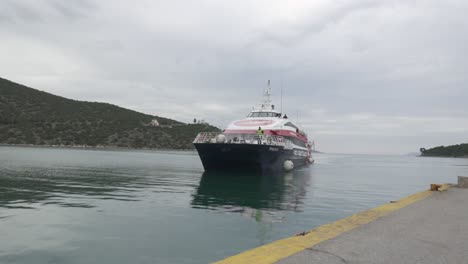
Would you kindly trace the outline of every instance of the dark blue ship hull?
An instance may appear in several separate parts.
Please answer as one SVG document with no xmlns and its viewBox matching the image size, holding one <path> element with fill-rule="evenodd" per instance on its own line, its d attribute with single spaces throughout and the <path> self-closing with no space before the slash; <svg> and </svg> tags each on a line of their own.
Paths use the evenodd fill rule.
<svg viewBox="0 0 468 264">
<path fill-rule="evenodd" d="M 293 150 L 285 148 L 281 146 L 250 144 L 209 143 L 194 143 L 195 147 L 197 150 L 203 165 L 205 171 L 236 170 L 270 171 L 283 170 L 283 164 L 285 160 L 291 160 L 294 164 L 294 168 L 298 168 L 307 164 L 305 157 L 299 156 L 295 156 Z"/>
</svg>

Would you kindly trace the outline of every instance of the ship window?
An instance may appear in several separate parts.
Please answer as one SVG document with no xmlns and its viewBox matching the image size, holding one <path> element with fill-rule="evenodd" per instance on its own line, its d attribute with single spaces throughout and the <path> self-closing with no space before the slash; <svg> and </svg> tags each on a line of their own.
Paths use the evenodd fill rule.
<svg viewBox="0 0 468 264">
<path fill-rule="evenodd" d="M 306 147 L 306 143 L 298 139 L 294 138 L 290 138 L 290 139 L 294 144 L 302 147 Z"/>
<path fill-rule="evenodd" d="M 293 127 L 291 128 L 297 129 L 299 128 L 290 122 L 288 122 L 284 125 L 286 126 Z"/>
<path fill-rule="evenodd" d="M 250 117 L 273 117 L 277 116 L 277 114 L 273 112 L 252 112 L 247 116 Z"/>
</svg>

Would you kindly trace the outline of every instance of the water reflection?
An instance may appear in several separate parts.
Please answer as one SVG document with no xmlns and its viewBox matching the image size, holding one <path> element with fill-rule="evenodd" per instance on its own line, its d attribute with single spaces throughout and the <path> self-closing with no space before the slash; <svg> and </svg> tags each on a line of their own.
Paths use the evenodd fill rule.
<svg viewBox="0 0 468 264">
<path fill-rule="evenodd" d="M 138 201 L 138 198 L 134 192 L 141 178 L 134 175 L 128 175 L 123 171 L 117 171 L 107 168 L 84 168 L 80 167 L 76 168 L 49 168 L 27 167 L 20 170 L 3 170 L 0 174 L 0 207 L 15 209 L 33 209 L 39 204 L 45 205 L 52 204 L 69 207 L 93 208 L 92 199 L 99 199 L 104 200 L 109 199 L 125 201 Z"/>
<path fill-rule="evenodd" d="M 235 173 L 235 172 L 224 173 L 220 172 L 205 172 L 202 176 L 198 187 L 194 195 L 191 203 L 193 208 L 216 210 L 228 213 L 238 213 L 256 220 L 257 221 L 271 221 L 280 220 L 274 212 L 283 211 L 290 211 L 301 212 L 303 209 L 303 201 L 311 183 L 310 171 L 307 169 L 287 173 L 275 174 Z"/>
</svg>

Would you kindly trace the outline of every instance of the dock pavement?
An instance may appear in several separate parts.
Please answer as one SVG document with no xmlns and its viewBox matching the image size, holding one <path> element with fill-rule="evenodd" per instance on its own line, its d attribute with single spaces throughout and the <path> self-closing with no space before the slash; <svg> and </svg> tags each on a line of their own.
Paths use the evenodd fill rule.
<svg viewBox="0 0 468 264">
<path fill-rule="evenodd" d="M 280 240 L 252 249 L 217 262 L 221 264 L 234 263 L 259 263 L 296 264 L 317 263 L 334 264 L 371 263 L 375 264 L 388 263 L 411 264 L 416 263 L 433 264 L 468 264 L 468 189 L 454 186 L 449 188 L 447 184 L 438 191 L 423 191 L 397 201 L 392 201 L 386 204 L 316 228 L 304 233 Z M 464 178 L 466 184 L 468 179 Z"/>
</svg>

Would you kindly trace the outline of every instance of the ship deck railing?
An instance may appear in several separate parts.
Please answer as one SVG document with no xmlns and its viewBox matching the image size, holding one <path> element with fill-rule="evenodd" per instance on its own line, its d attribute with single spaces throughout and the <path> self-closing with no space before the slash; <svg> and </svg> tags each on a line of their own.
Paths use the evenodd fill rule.
<svg viewBox="0 0 468 264">
<path fill-rule="evenodd" d="M 283 136 L 269 135 L 245 134 L 224 134 L 221 132 L 200 132 L 192 143 L 211 143 L 242 144 L 258 144 L 265 145 L 280 146 L 287 147 L 289 141 L 286 141 Z M 221 137 L 218 138 L 219 135 L 223 135 L 224 139 Z"/>
</svg>

